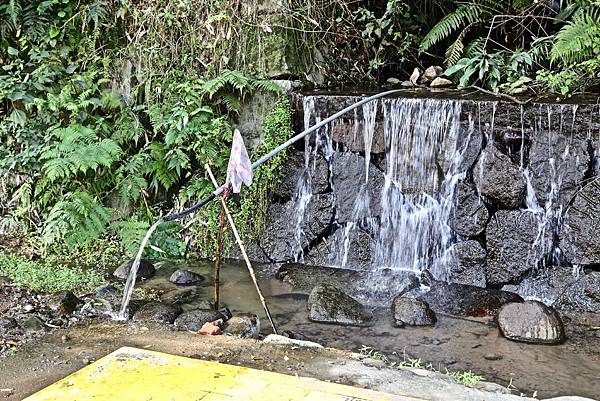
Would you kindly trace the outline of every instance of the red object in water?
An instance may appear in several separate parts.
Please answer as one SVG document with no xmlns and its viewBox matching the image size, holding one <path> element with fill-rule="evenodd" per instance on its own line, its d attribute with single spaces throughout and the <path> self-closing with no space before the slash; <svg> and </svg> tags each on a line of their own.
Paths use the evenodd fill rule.
<svg viewBox="0 0 600 401">
<path fill-rule="evenodd" d="M 222 331 L 221 326 L 223 322 L 222 319 L 218 319 L 220 320 L 205 323 L 198 332 L 199 335 L 221 335 Z"/>
</svg>

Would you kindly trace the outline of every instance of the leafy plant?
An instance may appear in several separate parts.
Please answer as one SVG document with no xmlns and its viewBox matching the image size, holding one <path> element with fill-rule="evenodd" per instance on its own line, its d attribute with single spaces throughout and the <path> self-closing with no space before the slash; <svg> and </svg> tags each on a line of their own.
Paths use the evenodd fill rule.
<svg viewBox="0 0 600 401">
<path fill-rule="evenodd" d="M 105 281 L 100 274 L 94 270 L 89 270 L 85 271 L 78 267 L 74 267 L 61 264 L 56 265 L 28 260 L 22 256 L 12 255 L 0 250 L 0 275 L 4 275 L 8 277 L 18 285 L 27 286 L 35 290 L 55 292 L 67 290 L 80 291 L 96 287 Z"/>
</svg>

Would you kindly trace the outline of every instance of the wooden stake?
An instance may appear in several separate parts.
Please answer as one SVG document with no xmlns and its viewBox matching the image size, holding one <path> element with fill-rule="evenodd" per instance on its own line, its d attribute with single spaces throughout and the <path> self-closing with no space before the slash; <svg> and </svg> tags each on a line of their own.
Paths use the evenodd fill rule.
<svg viewBox="0 0 600 401">
<path fill-rule="evenodd" d="M 240 248 L 241 252 L 259 297 L 274 334 L 278 334 L 278 333 L 265 300 L 263 296 L 256 278 L 256 276 L 247 254 L 246 250 L 225 201 L 224 197 L 219 197 L 224 211 L 237 243 Z M 215 188 L 220 188 L 208 164 L 205 164 L 205 167 Z"/>
<path fill-rule="evenodd" d="M 223 234 L 226 222 L 225 217 L 225 212 L 222 205 L 219 217 L 219 223 L 218 227 L 217 238 L 215 266 L 214 289 L 214 306 L 215 310 L 219 310 L 220 288 L 220 272 L 221 266 L 222 248 Z"/>
</svg>

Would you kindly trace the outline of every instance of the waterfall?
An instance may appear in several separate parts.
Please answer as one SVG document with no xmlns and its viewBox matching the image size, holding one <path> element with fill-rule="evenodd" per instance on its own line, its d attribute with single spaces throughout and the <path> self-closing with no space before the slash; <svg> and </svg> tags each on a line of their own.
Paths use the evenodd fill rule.
<svg viewBox="0 0 600 401">
<path fill-rule="evenodd" d="M 336 143 L 341 150 L 355 150 L 355 144 L 361 139 L 360 157 L 364 158 L 364 174 L 353 188 L 336 188 L 332 181 L 333 196 L 338 197 L 341 191 L 354 191 L 355 196 L 350 219 L 342 222 L 338 209 L 337 230 L 326 263 L 333 266 L 357 268 L 349 265 L 349 253 L 352 249 L 352 239 L 361 232 L 366 233 L 372 238 L 370 263 L 360 268 L 372 271 L 384 269 L 418 272 L 427 269 L 439 279 L 448 279 L 448 263 L 452 256 L 450 245 L 452 234 L 447 222 L 452 205 L 455 186 L 464 177 L 466 169 L 462 165 L 464 149 L 460 147 L 459 135 L 471 135 L 474 118 L 470 118 L 470 128 L 465 131 L 460 123 L 461 101 L 426 99 L 385 99 L 364 105 L 361 111 L 354 114 L 354 119 L 340 124 L 351 124 L 350 143 Z M 309 160 L 315 161 L 317 152 L 323 154 L 332 173 L 333 135 L 331 130 L 320 130 L 315 140 L 306 139 L 305 148 L 306 166 L 302 182 L 298 183 L 296 195 L 297 239 L 301 239 L 306 206 L 302 201 L 313 195 L 305 190 L 310 187 L 309 180 L 316 168 Z M 385 163 L 381 163 L 383 172 L 378 172 L 371 159 L 375 138 L 379 134 L 385 142 Z M 313 96 L 305 96 L 304 101 L 304 127 L 320 118 Z M 372 172 L 384 175 L 381 187 L 373 189 Z M 374 190 L 378 192 L 378 199 L 371 199 Z M 373 209 L 381 211 L 374 216 Z"/>
</svg>

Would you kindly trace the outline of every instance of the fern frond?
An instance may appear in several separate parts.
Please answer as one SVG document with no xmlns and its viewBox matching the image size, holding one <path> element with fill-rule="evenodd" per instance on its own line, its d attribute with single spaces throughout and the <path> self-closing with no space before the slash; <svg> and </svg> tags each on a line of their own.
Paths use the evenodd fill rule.
<svg viewBox="0 0 600 401">
<path fill-rule="evenodd" d="M 597 10 L 590 10 L 586 13 L 581 15 L 575 15 L 572 20 L 565 25 L 556 35 L 554 44 L 550 52 L 551 62 L 561 61 L 565 64 L 570 64 L 588 59 L 597 53 L 597 47 L 600 46 L 600 12 Z"/>
<path fill-rule="evenodd" d="M 92 129 L 79 125 L 72 125 L 66 128 L 55 129 L 52 134 L 60 140 L 48 145 L 42 154 L 42 158 L 45 162 L 41 169 L 51 182 L 60 179 L 65 179 L 76 175 L 80 173 L 84 174 L 90 170 L 95 170 L 99 167 L 109 167 L 120 158 L 121 152 L 121 148 L 114 140 L 106 138 L 99 140 Z"/>
<path fill-rule="evenodd" d="M 426 51 L 434 45 L 449 37 L 454 32 L 468 25 L 479 22 L 483 19 L 482 17 L 489 14 L 488 10 L 483 4 L 473 3 L 469 3 L 465 4 L 461 4 L 457 9 L 440 20 L 426 35 L 421 42 L 420 47 L 420 51 Z"/>
<path fill-rule="evenodd" d="M 104 231 L 111 218 L 111 211 L 102 205 L 87 192 L 79 191 L 66 194 L 65 199 L 56 203 L 49 213 L 46 219 L 42 234 L 44 248 L 63 241 L 70 246 L 74 246 L 88 243 L 98 238 Z"/>
</svg>

